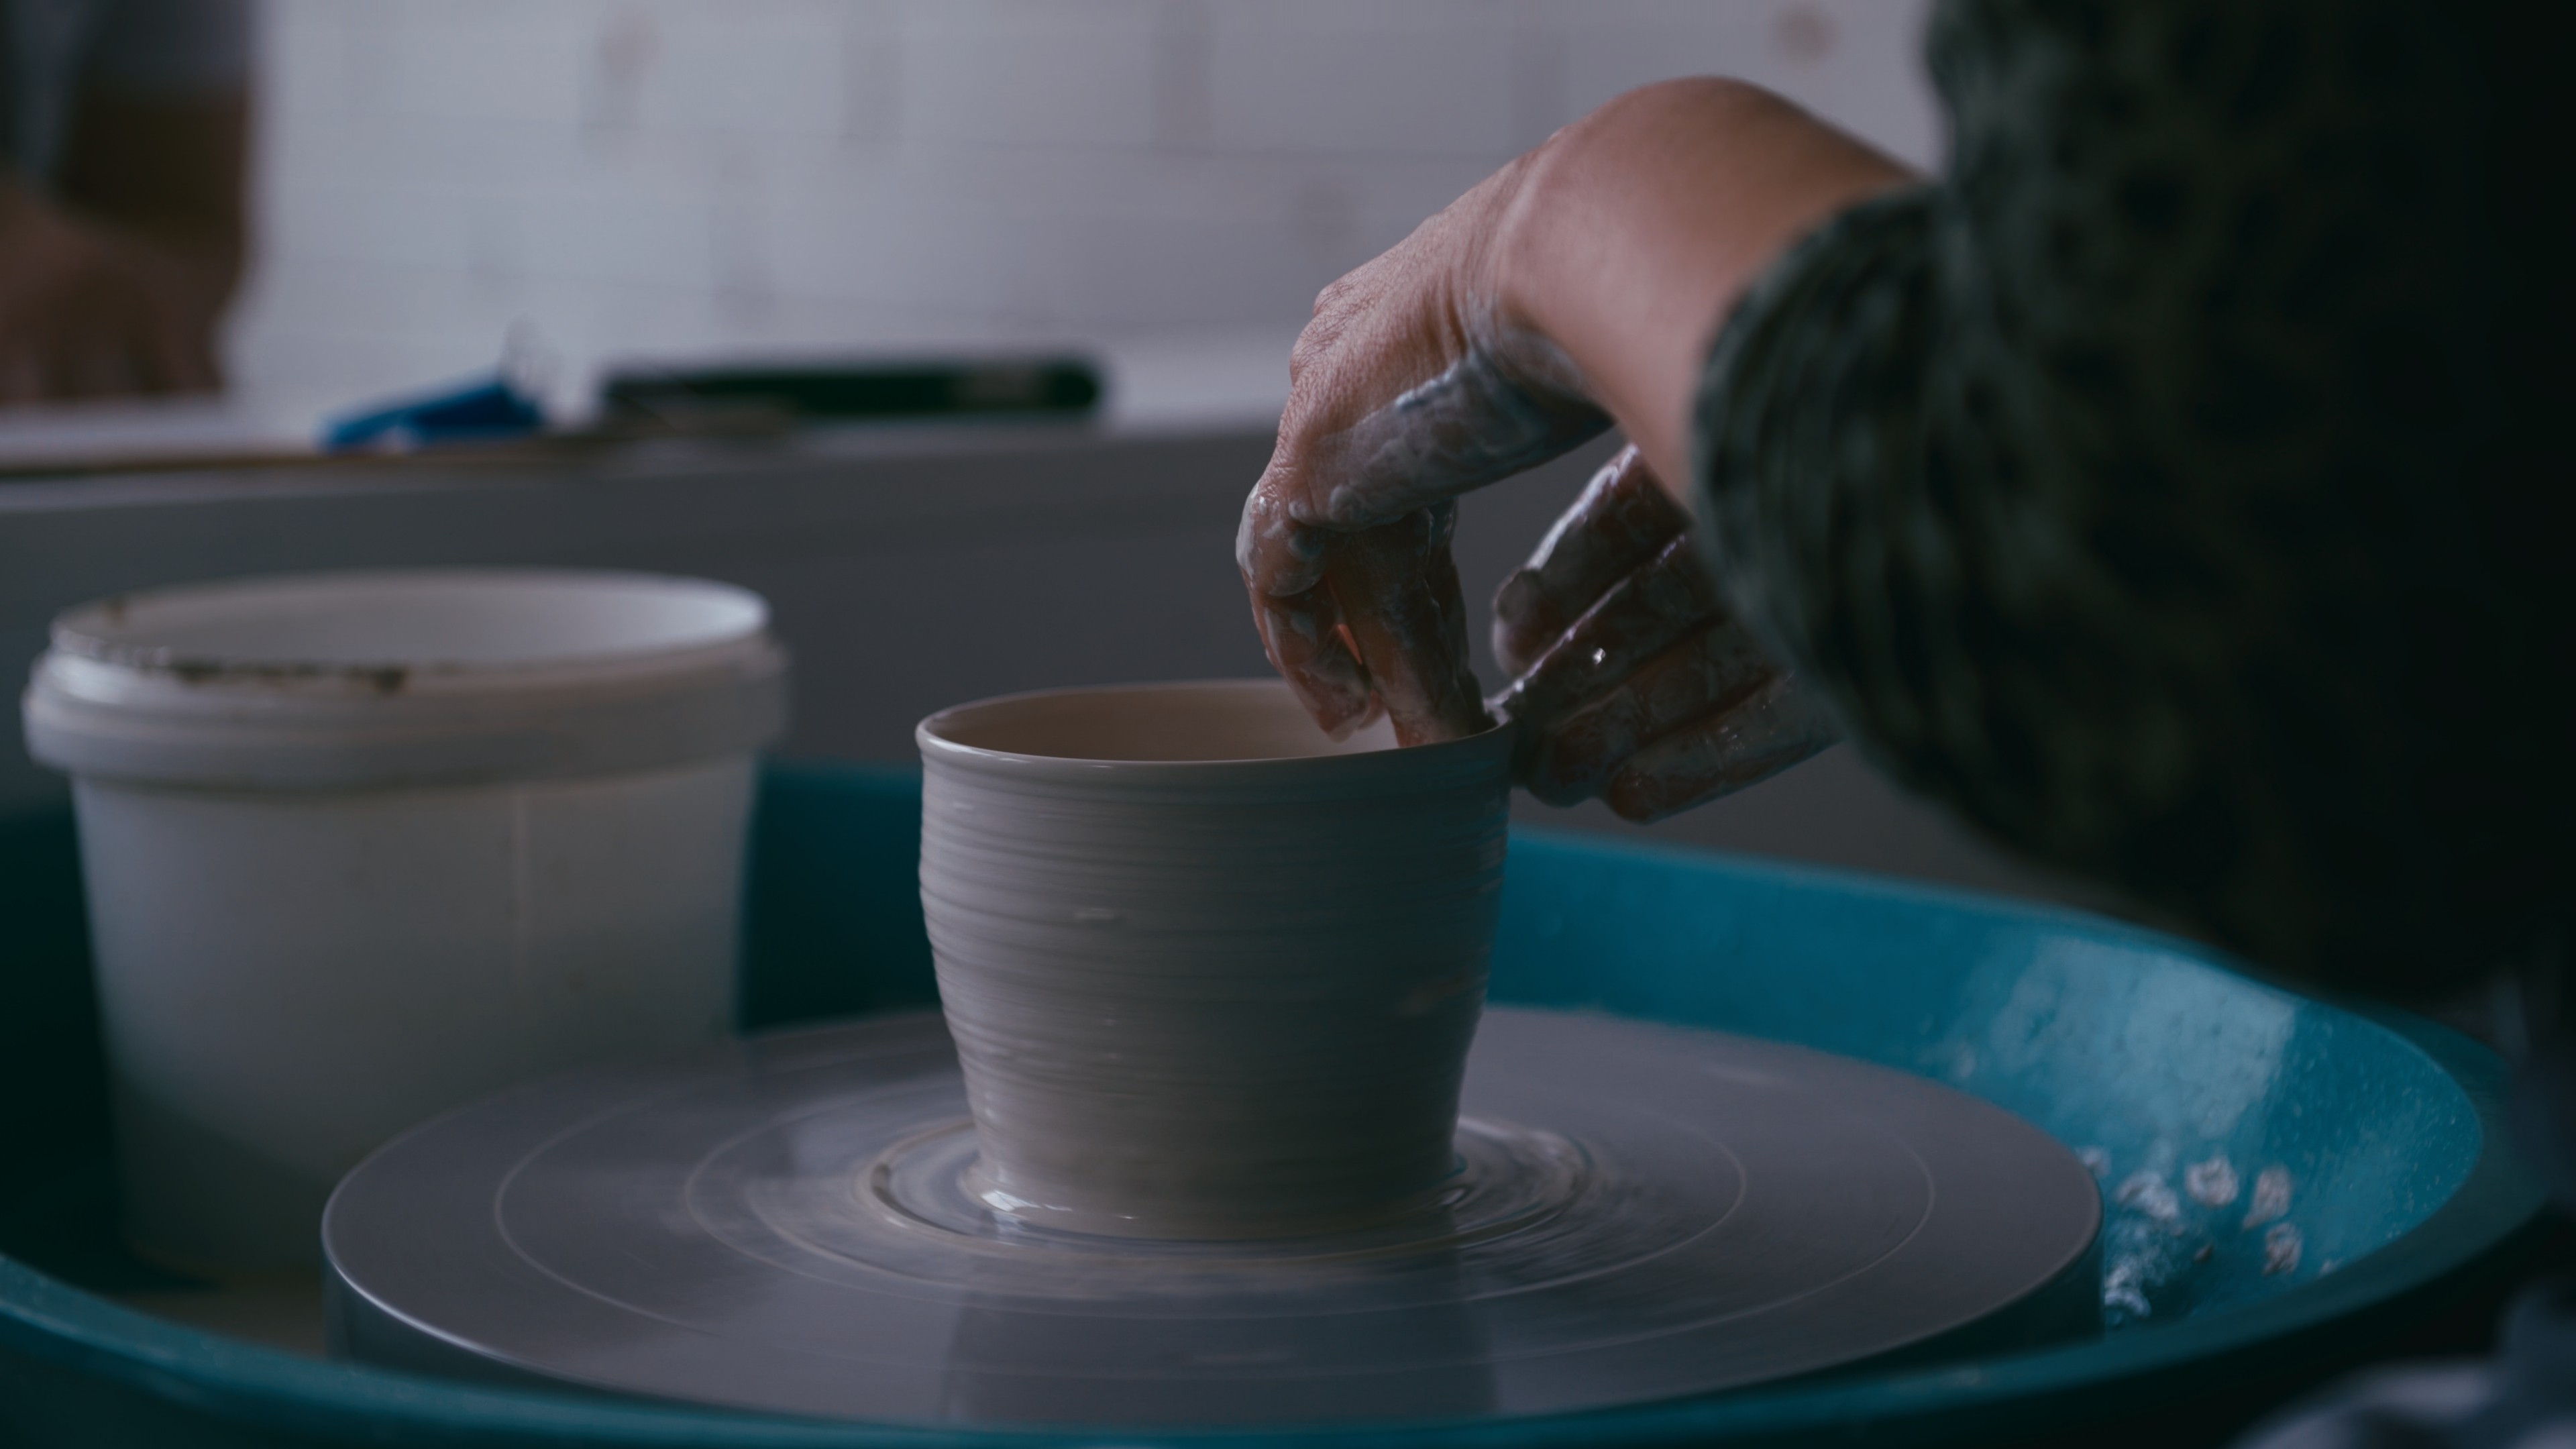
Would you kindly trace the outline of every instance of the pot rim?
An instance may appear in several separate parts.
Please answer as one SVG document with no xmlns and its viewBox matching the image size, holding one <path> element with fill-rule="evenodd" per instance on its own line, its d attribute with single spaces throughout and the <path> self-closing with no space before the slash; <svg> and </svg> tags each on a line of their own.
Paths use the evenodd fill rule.
<svg viewBox="0 0 2576 1449">
<path fill-rule="evenodd" d="M 939 732 L 969 712 L 1053 698 L 1239 691 L 1288 693 L 1289 685 L 1274 676 L 1119 683 L 1023 691 L 961 703 L 930 714 L 916 725 L 915 739 L 925 761 L 1015 773 L 1061 773 L 1095 780 L 1105 772 L 1127 773 L 1168 783 L 1195 775 L 1208 781 L 1254 773 L 1265 777 L 1302 774 L 1318 782 L 1356 770 L 1368 773 L 1397 769 L 1409 772 L 1509 760 L 1515 729 L 1510 721 L 1497 722 L 1477 734 L 1439 743 L 1312 755 L 1180 760 L 1107 759 L 1003 750 L 960 742 Z"/>
</svg>

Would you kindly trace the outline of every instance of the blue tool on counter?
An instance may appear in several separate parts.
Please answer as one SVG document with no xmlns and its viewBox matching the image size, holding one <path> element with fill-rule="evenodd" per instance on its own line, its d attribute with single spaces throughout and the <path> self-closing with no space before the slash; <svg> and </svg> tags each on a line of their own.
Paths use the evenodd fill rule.
<svg viewBox="0 0 2576 1449">
<path fill-rule="evenodd" d="M 544 430 L 547 421 L 539 404 L 504 373 L 496 372 L 325 420 L 320 442 L 326 452 L 406 450 L 462 442 L 491 442 L 531 436 Z"/>
</svg>

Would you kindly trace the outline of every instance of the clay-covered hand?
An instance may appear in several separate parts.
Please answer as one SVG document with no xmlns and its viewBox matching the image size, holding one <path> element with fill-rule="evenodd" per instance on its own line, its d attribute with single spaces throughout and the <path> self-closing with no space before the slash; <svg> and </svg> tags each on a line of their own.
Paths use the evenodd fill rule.
<svg viewBox="0 0 2576 1449">
<path fill-rule="evenodd" d="M 1693 400 L 1712 336 L 1746 283 L 1796 237 L 1854 200 L 1911 179 L 1904 168 L 1772 94 L 1738 82 L 1702 77 L 1640 87 L 1575 122 L 1480 184 L 1389 252 L 1325 289 L 1291 359 L 1291 390 L 1276 451 L 1244 511 L 1237 556 L 1267 653 L 1325 728 L 1342 735 L 1383 709 L 1405 744 L 1456 736 L 1486 724 L 1466 661 L 1464 612 L 1446 550 L 1452 499 L 1565 451 L 1615 421 L 1660 468 L 1683 468 Z"/>
<path fill-rule="evenodd" d="M 1459 737 L 1487 726 L 1466 646 L 1466 612 L 1448 550 L 1456 497 L 1570 449 L 1609 425 L 1560 350 L 1506 311 L 1493 262 L 1494 242 L 1526 168 L 1519 162 L 1492 176 L 1390 251 L 1326 288 L 1291 357 L 1291 389 L 1274 456 L 1246 502 L 1236 555 L 1268 656 L 1322 726 L 1339 737 L 1385 711 L 1404 744 Z"/>
<path fill-rule="evenodd" d="M 1506 579 L 1495 600 L 1494 646 L 1497 657 L 1515 676 L 1490 707 L 1520 725 L 1519 774 L 1531 793 L 1550 804 L 1569 805 L 1598 794 L 1620 815 L 1639 821 L 1659 819 L 1760 780 L 1834 743 L 1832 719 L 1729 612 L 1690 535 L 1690 520 L 1631 446 L 1604 467 L 1523 568 Z"/>
</svg>

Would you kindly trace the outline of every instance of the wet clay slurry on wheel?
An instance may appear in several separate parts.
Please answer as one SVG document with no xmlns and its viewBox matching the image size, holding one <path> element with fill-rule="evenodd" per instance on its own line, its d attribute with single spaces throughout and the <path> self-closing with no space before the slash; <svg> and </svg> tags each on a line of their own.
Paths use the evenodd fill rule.
<svg viewBox="0 0 2576 1449">
<path fill-rule="evenodd" d="M 382 1366 L 806 1414 L 977 1423 L 1284 1423 L 1552 1413 L 1725 1389 L 1858 1361 L 1978 1325 L 1982 1351 L 2083 1330 L 2095 1320 L 2095 1186 L 2066 1150 L 2013 1116 L 1919 1078 L 1801 1048 L 1596 1016 L 1499 1009 L 1488 1013 L 1466 1072 L 1458 1171 L 1431 1209 L 1364 1229 L 1239 1241 L 1154 1241 L 1058 1231 L 994 1213 L 971 1194 L 965 1086 L 936 1015 L 891 1016 L 755 1040 L 691 1063 L 562 1080 L 493 1100 L 420 1129 L 373 1158 L 345 1183 L 325 1225 L 343 1350 Z"/>
<path fill-rule="evenodd" d="M 1459 1076 L 1483 1000 L 1504 862 L 1511 744 L 1507 731 L 1398 751 L 1382 728 L 1337 744 L 1315 728 L 1284 685 L 1271 679 L 1058 691 L 964 705 L 924 721 L 923 903 L 944 1007 L 961 1056 L 981 1148 L 973 1189 L 990 1207 L 1034 1224 L 1149 1238 L 1246 1238 L 1358 1226 L 1425 1207 L 1452 1168 Z"/>
</svg>

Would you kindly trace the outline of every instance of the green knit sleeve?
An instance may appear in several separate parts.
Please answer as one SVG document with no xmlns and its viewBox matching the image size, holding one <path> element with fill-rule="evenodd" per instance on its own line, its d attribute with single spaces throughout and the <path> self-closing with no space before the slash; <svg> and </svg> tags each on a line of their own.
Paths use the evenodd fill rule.
<svg viewBox="0 0 2576 1449">
<path fill-rule="evenodd" d="M 2321 0 L 2069 7 L 2014 0 L 1951 0 L 1935 16 L 1931 62 L 1952 121 L 1953 157 L 1941 181 L 1859 204 L 1795 245 L 1753 287 L 1716 338 L 1698 402 L 1695 467 L 1703 547 L 1738 606 L 1823 692 L 1875 762 L 2030 856 L 2116 886 L 2277 965 L 2399 977 L 2453 955 L 2507 949 L 2462 920 L 2529 923 L 2537 839 L 2558 837 L 2489 773 L 2519 750 L 2536 778 L 2564 776 L 2509 690 L 2427 689 L 2427 670 L 2506 679 L 2515 602 L 2480 561 L 2476 474 L 2488 386 L 2478 330 L 2495 286 L 2475 221 L 2475 64 L 2432 7 Z"/>
</svg>

